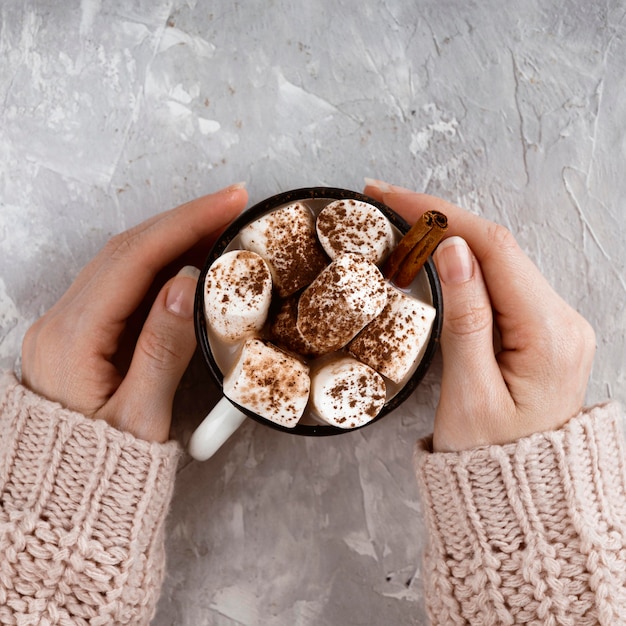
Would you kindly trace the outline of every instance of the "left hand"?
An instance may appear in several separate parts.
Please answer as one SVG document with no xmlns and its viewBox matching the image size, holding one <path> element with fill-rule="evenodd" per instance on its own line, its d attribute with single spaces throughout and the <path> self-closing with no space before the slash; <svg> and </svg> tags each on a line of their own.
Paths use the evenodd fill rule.
<svg viewBox="0 0 626 626">
<path fill-rule="evenodd" d="M 214 238 L 245 206 L 248 195 L 241 185 L 235 185 L 151 218 L 137 226 L 112 238 L 98 255 L 83 270 L 57 304 L 27 331 L 22 347 L 22 371 L 24 384 L 37 393 L 92 418 L 103 419 L 113 426 L 148 441 L 166 441 L 169 434 L 174 393 L 195 349 L 193 305 L 198 270 L 184 270 L 165 284 L 154 300 L 147 303 L 151 307 L 144 322 L 142 306 L 160 272 L 199 243 L 206 251 Z M 141 323 L 135 343 L 128 345 L 136 322 Z M 130 346 L 133 354 L 125 354 Z"/>
</svg>

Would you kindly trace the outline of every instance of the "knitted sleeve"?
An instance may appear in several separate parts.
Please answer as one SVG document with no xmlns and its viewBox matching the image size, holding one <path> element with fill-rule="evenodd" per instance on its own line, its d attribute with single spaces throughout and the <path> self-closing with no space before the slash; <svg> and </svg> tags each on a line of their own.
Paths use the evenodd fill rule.
<svg viewBox="0 0 626 626">
<path fill-rule="evenodd" d="M 416 466 L 430 534 L 424 573 L 428 610 L 434 624 L 532 624 L 584 626 L 589 624 L 626 625 L 626 488 L 621 410 L 615 403 L 586 410 L 558 431 L 536 434 L 509 445 L 485 447 L 461 453 L 430 453 L 431 440 L 419 442 L 416 454 Z"/>
<path fill-rule="evenodd" d="M 0 623 L 6 626 L 20 624 L 52 624 L 101 625 L 148 624 L 154 611 L 164 570 L 163 523 L 171 497 L 179 450 L 176 443 L 158 444 L 148 443 L 116 430 L 102 421 L 89 419 L 45 400 L 21 386 L 13 376 L 0 374 Z"/>
</svg>

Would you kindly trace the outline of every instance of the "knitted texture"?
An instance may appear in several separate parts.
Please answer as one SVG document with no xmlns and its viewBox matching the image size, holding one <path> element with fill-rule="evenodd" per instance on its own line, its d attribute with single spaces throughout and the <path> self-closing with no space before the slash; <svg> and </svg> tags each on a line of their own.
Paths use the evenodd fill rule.
<svg viewBox="0 0 626 626">
<path fill-rule="evenodd" d="M 621 410 L 615 403 L 584 411 L 558 431 L 536 434 L 509 445 L 484 447 L 461 453 L 431 453 L 432 439 L 417 443 L 416 466 L 430 533 L 424 576 L 429 615 L 434 624 L 528 624 L 580 626 L 595 624 L 614 626 L 626 623 L 626 489 Z"/>
<path fill-rule="evenodd" d="M 163 524 L 171 497 L 179 451 L 178 445 L 148 443 L 116 430 L 100 420 L 91 420 L 43 399 L 20 385 L 12 375 L 0 375 L 0 622 L 3 626 L 41 624 L 103 625 L 148 624 L 153 615 L 164 572 Z"/>
</svg>

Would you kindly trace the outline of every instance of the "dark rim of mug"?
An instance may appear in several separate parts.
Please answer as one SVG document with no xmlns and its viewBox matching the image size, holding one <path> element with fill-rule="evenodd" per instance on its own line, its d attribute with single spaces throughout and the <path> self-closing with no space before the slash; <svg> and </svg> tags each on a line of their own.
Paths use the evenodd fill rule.
<svg viewBox="0 0 626 626">
<path fill-rule="evenodd" d="M 409 230 L 409 224 L 390 208 L 368 196 L 347 189 L 323 187 L 313 187 L 292 190 L 267 198 L 248 209 L 235 219 L 214 244 L 206 260 L 197 283 L 194 317 L 196 337 L 205 361 L 216 383 L 222 388 L 224 377 L 213 356 L 209 343 L 204 314 L 204 284 L 206 275 L 210 267 L 217 258 L 221 256 L 227 247 L 245 225 L 276 208 L 293 202 L 320 199 L 338 200 L 351 199 L 368 203 L 378 208 L 402 234 Z M 314 424 L 297 424 L 292 428 L 287 428 L 262 417 L 230 400 L 235 407 L 247 416 L 262 424 L 283 432 L 308 436 L 324 436 L 349 433 L 374 423 L 398 408 L 412 393 L 423 378 L 436 352 L 440 339 L 443 314 L 443 303 L 440 283 L 433 260 L 430 257 L 424 267 L 429 284 L 436 315 L 430 337 L 422 359 L 413 375 L 402 389 L 385 404 L 377 416 L 369 422 L 356 428 L 344 429 L 330 425 Z"/>
</svg>

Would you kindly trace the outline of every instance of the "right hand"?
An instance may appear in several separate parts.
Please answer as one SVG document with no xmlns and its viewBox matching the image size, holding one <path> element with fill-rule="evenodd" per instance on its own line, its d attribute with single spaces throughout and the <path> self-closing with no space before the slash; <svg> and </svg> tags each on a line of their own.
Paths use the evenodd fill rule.
<svg viewBox="0 0 626 626">
<path fill-rule="evenodd" d="M 364 193 L 384 203 L 412 223 L 428 210 L 438 210 L 447 215 L 449 223 L 447 237 L 436 250 L 434 258 L 442 284 L 444 315 L 441 342 L 443 369 L 440 400 L 436 412 L 433 439 L 433 451 L 459 451 L 485 445 L 509 443 L 533 433 L 557 429 L 581 411 L 595 351 L 595 334 L 589 323 L 561 299 L 522 250 L 506 228 L 469 213 L 443 200 L 377 181 L 368 181 Z M 494 348 L 494 330 L 499 334 L 501 348 Z"/>
</svg>

